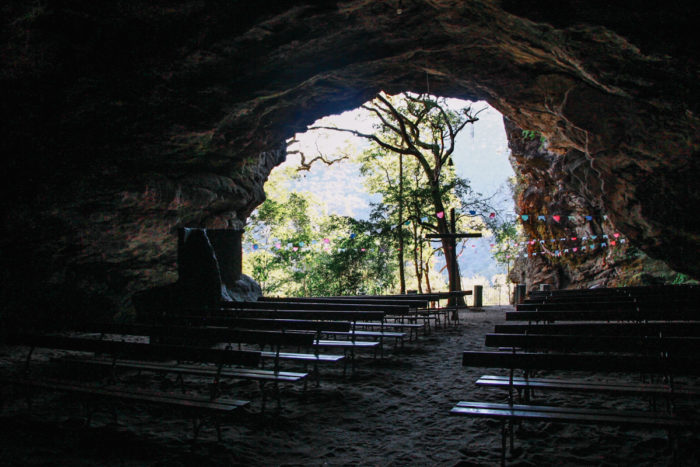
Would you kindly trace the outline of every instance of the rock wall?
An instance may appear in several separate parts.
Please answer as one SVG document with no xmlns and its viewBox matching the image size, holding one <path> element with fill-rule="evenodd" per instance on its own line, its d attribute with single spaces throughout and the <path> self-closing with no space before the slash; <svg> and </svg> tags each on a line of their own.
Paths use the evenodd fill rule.
<svg viewBox="0 0 700 467">
<path fill-rule="evenodd" d="M 528 134 L 506 118 L 504 122 L 511 152 L 511 162 L 516 172 L 515 200 L 517 214 L 529 214 L 528 220 L 516 219 L 522 227 L 523 238 L 534 242 L 522 250 L 529 256 L 517 258 L 509 276 L 513 282 L 526 285 L 527 290 L 538 289 L 541 284 L 547 284 L 554 288 L 604 287 L 661 284 L 688 279 L 671 269 L 661 261 L 652 259 L 628 242 L 622 243 L 613 236 L 620 231 L 606 214 L 604 206 L 595 205 L 595 198 L 587 199 L 580 181 L 593 178 L 590 173 L 593 169 L 589 164 L 582 164 L 574 149 L 561 156 L 547 150 L 548 143 L 537 135 Z M 560 215 L 559 221 L 552 220 L 552 215 Z M 567 252 L 558 257 L 556 251 Z M 596 240 L 581 241 L 595 236 Z M 585 252 L 581 250 L 582 245 L 587 247 Z M 597 248 L 590 250 L 592 243 Z M 542 246 L 538 240 L 546 241 Z M 544 215 L 544 221 L 537 215 Z"/>
<path fill-rule="evenodd" d="M 693 214 L 699 200 L 698 64 L 695 32 L 699 3 L 682 1 L 656 8 L 625 0 L 614 2 L 483 0 L 325 0 L 233 2 L 183 0 L 162 4 L 144 0 L 122 2 L 10 0 L 2 4 L 0 58 L 0 151 L 4 156 L 0 280 L 6 309 L 65 309 L 68 314 L 127 309 L 133 292 L 175 280 L 175 232 L 178 227 L 240 228 L 251 211 L 264 199 L 262 185 L 272 167 L 285 159 L 284 141 L 319 117 L 357 107 L 378 92 L 425 91 L 445 96 L 487 100 L 519 127 L 546 135 L 553 158 L 562 157 L 567 167 L 580 167 L 568 187 L 593 207 L 607 212 L 615 226 L 637 247 L 694 278 L 700 276 L 699 221 Z"/>
</svg>

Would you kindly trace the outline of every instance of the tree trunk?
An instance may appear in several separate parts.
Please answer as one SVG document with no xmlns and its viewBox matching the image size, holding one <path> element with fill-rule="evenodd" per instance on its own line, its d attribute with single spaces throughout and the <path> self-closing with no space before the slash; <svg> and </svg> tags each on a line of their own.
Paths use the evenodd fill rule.
<svg viewBox="0 0 700 467">
<path fill-rule="evenodd" d="M 454 239 L 442 238 L 443 251 L 445 252 L 446 267 L 448 271 L 449 283 L 449 291 L 454 292 L 461 291 L 461 286 L 459 266 L 456 256 L 456 243 Z M 443 215 L 442 219 L 438 218 L 437 227 L 438 225 L 438 234 L 443 235 L 454 233 L 456 229 L 454 225 L 450 228 L 445 215 Z M 465 306 L 464 300 L 461 296 L 457 298 L 450 298 L 448 301 L 448 306 Z M 438 196 L 433 196 L 435 205 L 437 212 L 444 212 L 444 208 L 438 194 Z"/>
<path fill-rule="evenodd" d="M 418 245 L 417 230 L 414 222 L 413 234 L 414 244 L 416 247 L 413 252 L 414 266 L 416 276 L 418 293 L 422 293 L 422 269 L 420 251 L 419 253 Z"/>
<path fill-rule="evenodd" d="M 399 237 L 398 241 L 399 245 L 399 252 L 398 256 L 399 264 L 400 294 L 405 294 L 406 292 L 404 261 L 404 247 L 402 231 L 403 233 L 403 154 L 399 154 L 399 216 L 398 231 Z"/>
</svg>

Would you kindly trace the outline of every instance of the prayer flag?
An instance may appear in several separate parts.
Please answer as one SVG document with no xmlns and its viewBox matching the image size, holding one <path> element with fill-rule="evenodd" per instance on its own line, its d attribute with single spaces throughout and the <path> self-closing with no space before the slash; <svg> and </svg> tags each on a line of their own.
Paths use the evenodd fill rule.
<svg viewBox="0 0 700 467">
<path fill-rule="evenodd" d="M 557 222 L 559 222 L 561 217 L 558 215 L 553 215 L 552 218 L 554 220 Z"/>
<path fill-rule="evenodd" d="M 529 219 L 529 215 L 521 215 L 522 220 L 527 221 Z"/>
<path fill-rule="evenodd" d="M 476 211 L 475 210 L 471 210 L 470 209 L 469 214 L 473 216 L 476 215 Z"/>
<path fill-rule="evenodd" d="M 588 215 L 586 215 L 585 218 L 587 221 L 591 221 L 592 220 L 592 216 Z"/>
<path fill-rule="evenodd" d="M 493 212 L 492 211 L 489 215 L 489 218 L 495 218 L 496 214 Z"/>
<path fill-rule="evenodd" d="M 444 216 L 444 212 L 442 211 L 439 212 L 437 212 L 436 215 L 438 218 L 443 218 Z"/>
</svg>

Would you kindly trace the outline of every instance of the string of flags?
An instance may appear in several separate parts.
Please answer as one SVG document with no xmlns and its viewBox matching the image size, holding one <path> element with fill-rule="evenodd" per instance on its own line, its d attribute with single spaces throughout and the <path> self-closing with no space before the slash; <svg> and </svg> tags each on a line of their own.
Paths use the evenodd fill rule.
<svg viewBox="0 0 700 467">
<path fill-rule="evenodd" d="M 557 223 L 561 223 L 566 220 L 573 222 L 584 220 L 589 222 L 594 220 L 594 216 L 587 214 L 572 214 L 564 216 L 559 214 L 547 215 L 535 214 L 537 215 L 529 214 L 521 214 L 517 217 L 524 222 L 546 222 L 547 220 L 551 220 Z M 602 215 L 602 220 L 607 220 L 609 216 L 605 215 Z"/>
<path fill-rule="evenodd" d="M 597 250 L 598 249 L 618 246 L 626 243 L 626 239 L 622 237 L 620 233 L 615 233 L 611 234 L 605 234 L 576 237 L 563 237 L 556 239 L 531 239 L 527 241 L 510 243 L 511 247 L 528 247 L 528 252 L 522 249 L 518 252 L 512 255 L 506 255 L 506 258 L 533 257 L 538 255 L 561 256 L 567 254 L 579 254 Z M 530 246 L 539 247 L 541 251 L 530 251 Z M 546 248 L 549 244 L 550 248 Z"/>
<path fill-rule="evenodd" d="M 510 247 L 520 247 L 519 251 L 506 256 L 507 259 L 522 257 L 532 257 L 540 255 L 561 256 L 567 254 L 581 254 L 599 249 L 620 246 L 627 242 L 618 232 L 609 234 L 590 235 L 578 237 L 574 236 L 545 239 L 534 239 L 518 242 L 508 243 Z M 265 245 L 255 244 L 249 245 L 250 251 L 269 251 L 290 250 L 294 252 L 320 249 L 328 253 L 334 252 L 357 251 L 361 252 L 372 251 L 386 252 L 400 249 L 379 245 L 379 241 L 375 240 L 376 247 L 345 247 L 335 246 L 334 242 L 345 239 L 340 237 L 333 240 L 325 237 L 319 240 L 312 240 L 308 243 L 303 241 L 295 243 L 289 241 L 283 246 L 282 242 L 276 240 Z M 461 243 L 460 257 L 466 250 L 466 240 Z M 352 232 L 349 236 L 350 240 L 356 238 L 356 234 Z M 477 253 L 477 245 L 472 244 L 471 248 Z M 491 249 L 495 248 L 497 244 L 489 243 Z M 530 251 L 538 247 L 540 251 Z M 438 250 L 437 254 L 441 256 L 442 252 Z"/>
</svg>

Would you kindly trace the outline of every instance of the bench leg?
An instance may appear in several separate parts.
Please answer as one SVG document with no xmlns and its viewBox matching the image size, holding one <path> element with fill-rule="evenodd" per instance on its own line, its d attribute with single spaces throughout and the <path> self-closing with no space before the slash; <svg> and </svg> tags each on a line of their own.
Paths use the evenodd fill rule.
<svg viewBox="0 0 700 467">
<path fill-rule="evenodd" d="M 203 423 L 203 422 L 199 420 L 199 419 L 196 415 L 192 417 L 193 431 L 193 442 L 196 442 L 198 438 L 199 432 Z"/>
<path fill-rule="evenodd" d="M 265 413 L 266 403 L 266 396 L 265 385 L 263 381 L 258 381 L 259 387 L 262 397 L 261 413 Z"/>
<path fill-rule="evenodd" d="M 501 466 L 505 466 L 506 456 L 506 447 L 507 425 L 507 421 L 503 419 L 501 426 Z"/>
</svg>

